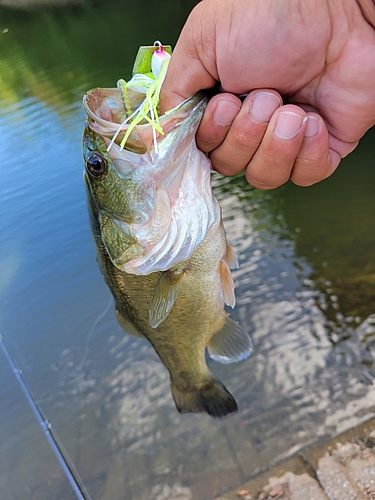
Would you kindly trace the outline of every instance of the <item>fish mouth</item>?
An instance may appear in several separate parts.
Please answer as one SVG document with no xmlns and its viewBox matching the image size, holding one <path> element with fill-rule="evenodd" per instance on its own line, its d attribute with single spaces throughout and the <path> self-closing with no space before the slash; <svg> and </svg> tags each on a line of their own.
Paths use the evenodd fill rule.
<svg viewBox="0 0 375 500">
<path fill-rule="evenodd" d="M 97 135 L 107 146 L 106 152 L 118 176 L 129 180 L 129 185 L 135 186 L 142 198 L 130 217 L 126 214 L 118 214 L 113 206 L 106 213 L 101 206 L 97 208 L 103 217 L 111 217 L 119 230 L 131 236 L 145 251 L 140 255 L 120 264 L 118 260 L 112 259 L 113 263 L 121 270 L 131 274 L 146 275 L 154 272 L 165 271 L 178 264 L 189 259 L 206 237 L 210 228 L 220 221 L 220 210 L 211 188 L 211 166 L 209 160 L 196 146 L 195 135 L 209 98 L 202 92 L 188 99 L 172 110 L 159 117 L 164 134 L 157 133 L 150 123 L 140 123 L 132 127 L 124 148 L 120 147 L 130 125 L 122 122 L 125 112 L 120 93 L 117 88 L 107 89 L 99 89 L 90 90 L 83 99 L 83 106 L 88 118 L 88 133 L 93 138 Z M 97 141 L 93 140 L 92 148 L 96 146 Z M 140 154 L 133 153 L 140 150 Z M 138 219 L 133 216 L 139 215 Z"/>
<path fill-rule="evenodd" d="M 126 116 L 120 92 L 117 88 L 95 88 L 86 93 L 83 99 L 83 108 L 87 116 L 89 128 L 103 137 L 111 140 L 116 136 L 114 143 L 120 145 L 129 127 L 129 123 L 124 123 Z M 201 117 L 209 99 L 204 92 L 201 92 L 186 100 L 176 107 L 159 117 L 160 125 L 164 132 L 164 136 L 156 131 L 157 142 L 161 142 L 169 133 L 188 117 L 194 108 L 194 114 L 199 114 Z M 144 122 L 135 126 L 130 134 L 125 146 L 126 150 L 141 154 L 151 150 L 154 140 L 153 127 L 144 119 Z M 142 103 L 137 92 L 129 90 L 129 101 L 135 103 Z"/>
</svg>

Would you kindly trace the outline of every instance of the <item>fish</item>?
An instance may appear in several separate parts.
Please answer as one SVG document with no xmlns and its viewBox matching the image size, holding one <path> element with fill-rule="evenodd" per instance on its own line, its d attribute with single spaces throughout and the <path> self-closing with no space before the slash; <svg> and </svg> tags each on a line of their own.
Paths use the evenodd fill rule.
<svg viewBox="0 0 375 500">
<path fill-rule="evenodd" d="M 84 176 L 91 227 L 100 270 L 113 295 L 118 322 L 127 333 L 146 338 L 151 344 L 169 372 L 171 391 L 177 410 L 181 413 L 206 413 L 213 417 L 221 418 L 236 412 L 238 408 L 236 400 L 223 383 L 213 376 L 206 363 L 206 349 L 211 359 L 224 363 L 237 362 L 249 357 L 253 349 L 252 341 L 246 330 L 225 312 L 224 304 L 235 307 L 234 284 L 230 269 L 239 265 L 226 237 L 219 204 L 211 189 L 211 162 L 196 146 L 195 135 L 208 100 L 204 93 L 197 94 L 169 113 L 161 116 L 159 120 L 165 134 L 158 134 L 155 145 L 155 133 L 149 123 L 138 124 L 132 130 L 123 148 L 121 142 L 127 129 L 127 125 L 119 132 L 125 111 L 118 88 L 89 90 L 82 103 L 88 119 L 83 134 Z M 129 99 L 137 107 L 140 102 L 140 97 L 130 92 Z"/>
</svg>

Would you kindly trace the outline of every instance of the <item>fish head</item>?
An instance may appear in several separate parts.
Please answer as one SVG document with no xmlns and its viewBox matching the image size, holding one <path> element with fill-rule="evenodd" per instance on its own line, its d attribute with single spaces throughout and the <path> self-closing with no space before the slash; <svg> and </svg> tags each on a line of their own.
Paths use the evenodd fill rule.
<svg viewBox="0 0 375 500">
<path fill-rule="evenodd" d="M 195 135 L 207 102 L 207 97 L 200 93 L 186 101 L 180 106 L 159 118 L 163 133 L 156 132 L 147 121 L 133 127 L 124 146 L 122 142 L 129 126 L 121 113 L 121 98 L 118 89 L 93 89 L 84 98 L 83 106 L 87 115 L 87 123 L 84 134 L 84 153 L 86 182 L 99 213 L 100 228 L 105 246 L 114 265 L 123 271 L 136 274 L 149 274 L 153 272 L 164 271 L 179 263 L 189 259 L 196 249 L 204 240 L 210 227 L 220 218 L 217 202 L 212 193 L 210 182 L 210 162 L 196 146 Z M 126 243 L 124 255 L 122 243 L 124 239 L 138 249 L 129 253 Z"/>
<path fill-rule="evenodd" d="M 143 206 L 144 197 L 139 185 L 132 179 L 131 175 L 121 175 L 116 168 L 115 161 L 111 155 L 107 151 L 109 141 L 86 126 L 84 131 L 83 140 L 83 150 L 85 169 L 84 175 L 87 187 L 89 188 L 93 199 L 100 214 L 105 214 L 115 220 L 133 223 L 141 218 L 141 214 L 143 210 Z"/>
<path fill-rule="evenodd" d="M 119 174 L 115 167 L 115 162 L 107 150 L 109 140 L 93 131 L 86 125 L 83 136 L 83 152 L 85 168 L 84 175 L 89 201 L 89 206 L 95 211 L 100 230 L 100 236 L 110 258 L 115 266 L 121 269 L 129 261 L 136 257 L 140 257 L 145 253 L 145 249 L 136 239 L 131 231 L 132 225 L 141 219 L 144 208 L 144 195 L 139 185 L 129 176 Z"/>
</svg>

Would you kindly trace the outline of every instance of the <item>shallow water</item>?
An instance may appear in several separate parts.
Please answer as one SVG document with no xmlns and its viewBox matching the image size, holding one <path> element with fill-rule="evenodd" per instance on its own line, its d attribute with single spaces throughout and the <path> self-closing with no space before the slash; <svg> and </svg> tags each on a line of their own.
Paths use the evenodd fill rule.
<svg viewBox="0 0 375 500">
<path fill-rule="evenodd" d="M 374 130 L 370 131 L 332 178 L 307 190 L 289 184 L 272 192 L 260 192 L 249 187 L 243 178 L 213 178 L 215 193 L 221 202 L 228 238 L 239 256 L 240 268 L 234 272 L 238 303 L 231 315 L 251 332 L 256 349 L 250 360 L 230 367 L 210 362 L 210 368 L 238 399 L 239 414 L 220 422 L 203 415 L 178 415 L 170 393 L 168 373 L 147 341 L 125 335 L 116 322 L 113 301 L 97 267 L 88 222 L 82 174 L 81 134 L 84 118 L 80 100 L 85 91 L 96 86 L 113 86 L 119 77 L 128 77 L 137 47 L 159 39 L 173 45 L 193 2 L 163 2 L 156 13 L 153 3 L 144 1 L 125 8 L 125 2 L 113 1 L 85 7 L 28 13 L 0 9 L 0 143 L 2 152 L 0 194 L 0 333 L 42 410 L 49 419 L 77 469 L 92 499 L 208 500 L 233 487 L 274 461 L 324 436 L 337 433 L 375 414 L 374 365 L 375 335 L 375 207 Z M 0 500 L 76 498 L 0 352 Z"/>
</svg>

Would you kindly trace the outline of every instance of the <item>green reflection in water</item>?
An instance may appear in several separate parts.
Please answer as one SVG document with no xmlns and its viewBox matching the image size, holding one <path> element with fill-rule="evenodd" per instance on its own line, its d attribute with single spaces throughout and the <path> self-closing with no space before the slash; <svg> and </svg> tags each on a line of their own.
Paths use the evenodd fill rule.
<svg viewBox="0 0 375 500">
<path fill-rule="evenodd" d="M 307 188 L 301 188 L 290 183 L 277 194 L 284 198 L 284 212 L 287 224 L 294 235 L 297 254 L 308 259 L 314 270 L 311 276 L 317 287 L 324 292 L 326 299 L 321 305 L 327 318 L 338 326 L 346 319 L 345 324 L 355 323 L 355 318 L 363 320 L 375 312 L 375 185 L 374 152 L 375 129 L 371 129 L 362 140 L 359 147 L 344 160 L 332 177 L 317 185 Z"/>
<path fill-rule="evenodd" d="M 0 98 L 5 105 L 14 104 L 26 96 L 35 96 L 49 104 L 62 104 L 76 101 L 80 93 L 94 87 L 114 87 L 118 78 L 126 78 L 130 76 L 135 55 L 140 45 L 152 44 L 156 39 L 174 45 L 186 18 L 192 8 L 197 2 L 189 0 L 166 0 L 156 3 L 150 0 L 143 0 L 135 2 L 125 2 L 121 0 L 110 0 L 93 6 L 89 3 L 79 7 L 64 9 L 45 9 L 33 12 L 21 12 L 0 8 Z"/>
</svg>

